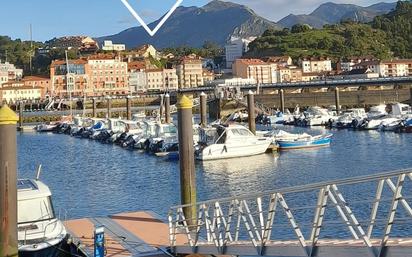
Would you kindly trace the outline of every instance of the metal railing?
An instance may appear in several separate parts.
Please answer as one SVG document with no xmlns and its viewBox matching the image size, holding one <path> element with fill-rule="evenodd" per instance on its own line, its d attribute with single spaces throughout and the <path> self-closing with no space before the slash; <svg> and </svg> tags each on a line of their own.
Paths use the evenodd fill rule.
<svg viewBox="0 0 412 257">
<path fill-rule="evenodd" d="M 304 256 L 328 256 L 318 249 L 336 249 L 336 255 L 333 251 L 331 256 L 396 256 L 403 257 L 412 255 L 401 255 L 412 251 L 412 209 L 407 201 L 412 193 L 412 170 L 402 170 L 392 172 L 339 180 L 302 186 L 284 188 L 273 191 L 197 203 L 197 216 L 192 220 L 185 218 L 185 209 L 193 206 L 187 205 L 172 207 L 169 212 L 170 246 L 175 253 L 226 254 L 241 255 Z M 347 250 L 352 248 L 362 249 L 359 255 Z M 387 249 L 399 244 L 401 248 L 391 252 Z"/>
</svg>

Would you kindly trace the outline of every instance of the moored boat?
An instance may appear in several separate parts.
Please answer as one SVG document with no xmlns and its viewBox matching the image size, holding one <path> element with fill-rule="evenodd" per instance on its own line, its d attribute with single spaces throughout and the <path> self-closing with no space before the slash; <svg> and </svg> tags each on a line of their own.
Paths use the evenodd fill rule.
<svg viewBox="0 0 412 257">
<path fill-rule="evenodd" d="M 276 141 L 279 146 L 279 149 L 282 150 L 300 149 L 309 148 L 315 148 L 320 147 L 329 146 L 331 142 L 332 134 L 327 134 L 329 135 L 323 135 L 313 136 L 309 135 L 305 137 L 301 137 L 294 139 L 280 139 Z"/>
</svg>

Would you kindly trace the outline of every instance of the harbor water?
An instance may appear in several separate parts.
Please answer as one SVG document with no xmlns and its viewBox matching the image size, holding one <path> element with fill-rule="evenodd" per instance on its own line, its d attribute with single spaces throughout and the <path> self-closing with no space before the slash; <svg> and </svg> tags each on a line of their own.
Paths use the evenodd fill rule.
<svg viewBox="0 0 412 257">
<path fill-rule="evenodd" d="M 34 178 L 37 164 L 43 164 L 42 180 L 52 189 L 55 209 L 62 219 L 69 219 L 96 216 L 102 216 L 122 212 L 141 210 L 152 210 L 166 218 L 169 207 L 180 203 L 179 174 L 179 162 L 169 162 L 149 154 L 123 149 L 115 145 L 101 143 L 90 140 L 74 138 L 66 135 L 25 133 L 18 135 L 18 161 L 20 178 Z M 255 156 L 244 158 L 205 162 L 196 164 L 198 199 L 203 200 L 234 196 L 292 186 L 302 185 L 335 179 L 346 178 L 412 167 L 412 136 L 408 134 L 384 133 L 376 131 L 326 130 L 322 128 L 303 128 L 285 127 L 289 131 L 298 131 L 314 134 L 332 132 L 334 136 L 330 147 L 308 150 L 301 150 Z"/>
</svg>

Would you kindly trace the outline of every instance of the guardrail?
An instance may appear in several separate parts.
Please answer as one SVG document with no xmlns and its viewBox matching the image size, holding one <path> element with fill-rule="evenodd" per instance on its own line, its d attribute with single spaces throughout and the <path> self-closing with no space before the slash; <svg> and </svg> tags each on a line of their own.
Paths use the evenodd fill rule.
<svg viewBox="0 0 412 257">
<path fill-rule="evenodd" d="M 387 256 L 411 257 L 412 245 L 412 210 L 407 200 L 411 199 L 412 187 L 412 170 L 402 170 L 392 172 L 280 189 L 272 191 L 196 203 L 197 217 L 194 221 L 185 218 L 184 210 L 192 205 L 173 206 L 169 211 L 170 246 L 175 253 L 181 254 L 185 253 L 249 255 L 292 256 L 343 256 L 347 257 L 364 256 L 382 257 Z"/>
</svg>

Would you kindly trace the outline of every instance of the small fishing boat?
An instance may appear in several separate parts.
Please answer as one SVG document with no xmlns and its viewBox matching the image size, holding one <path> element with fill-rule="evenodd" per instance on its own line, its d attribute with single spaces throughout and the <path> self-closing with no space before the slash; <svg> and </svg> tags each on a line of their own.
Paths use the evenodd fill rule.
<svg viewBox="0 0 412 257">
<path fill-rule="evenodd" d="M 67 234 L 65 227 L 55 214 L 52 202 L 52 194 L 47 185 L 40 181 L 37 175 L 37 179 L 19 179 L 17 183 L 18 195 L 18 244 L 19 256 L 26 257 L 51 257 L 58 256 L 64 244 Z"/>
<path fill-rule="evenodd" d="M 306 134 L 307 135 L 302 135 L 293 139 L 286 139 L 288 138 L 282 139 L 283 138 L 276 140 L 276 141 L 279 146 L 279 149 L 282 150 L 303 149 L 306 148 L 315 148 L 320 147 L 329 146 L 331 142 L 332 134 L 324 135 L 311 136 Z"/>
</svg>

